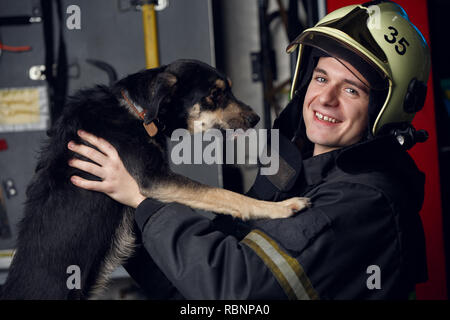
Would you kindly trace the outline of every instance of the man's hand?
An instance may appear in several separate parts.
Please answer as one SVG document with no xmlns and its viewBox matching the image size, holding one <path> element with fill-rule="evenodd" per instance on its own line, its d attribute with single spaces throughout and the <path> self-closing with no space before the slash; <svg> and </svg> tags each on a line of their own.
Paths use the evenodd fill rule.
<svg viewBox="0 0 450 320">
<path fill-rule="evenodd" d="M 97 181 L 87 180 L 77 176 L 71 176 L 71 182 L 77 186 L 89 190 L 102 192 L 109 196 L 113 199 L 125 205 L 135 208 L 146 198 L 140 192 L 138 184 L 125 168 L 122 161 L 119 156 L 117 151 L 110 143 L 103 139 L 83 131 L 79 130 L 77 133 L 82 139 L 98 148 L 101 152 L 84 145 L 78 145 L 71 141 L 67 144 L 69 149 L 95 162 L 93 163 L 74 158 L 69 160 L 69 166 L 85 171 L 102 179 L 102 181 Z"/>
</svg>

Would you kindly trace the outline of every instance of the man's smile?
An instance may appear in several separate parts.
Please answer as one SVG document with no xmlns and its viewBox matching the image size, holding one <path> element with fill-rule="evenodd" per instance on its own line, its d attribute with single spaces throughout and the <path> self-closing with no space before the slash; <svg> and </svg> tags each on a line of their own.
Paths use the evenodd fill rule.
<svg viewBox="0 0 450 320">
<path fill-rule="evenodd" d="M 343 122 L 335 118 L 330 115 L 326 114 L 313 110 L 314 115 L 316 120 L 321 121 L 319 122 L 324 122 L 328 124 L 338 124 Z"/>
</svg>

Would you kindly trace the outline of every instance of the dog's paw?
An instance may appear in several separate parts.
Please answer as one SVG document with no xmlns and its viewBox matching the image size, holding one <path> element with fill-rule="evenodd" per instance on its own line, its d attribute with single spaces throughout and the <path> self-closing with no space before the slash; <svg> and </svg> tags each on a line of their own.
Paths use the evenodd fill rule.
<svg viewBox="0 0 450 320">
<path fill-rule="evenodd" d="M 288 207 L 292 210 L 293 213 L 298 212 L 304 209 L 304 208 L 308 208 L 311 207 L 311 202 L 309 198 L 301 197 L 295 197 L 279 202 L 282 204 Z"/>
<path fill-rule="evenodd" d="M 310 198 L 295 197 L 279 202 L 259 201 L 254 205 L 252 210 L 246 214 L 241 211 L 239 217 L 244 220 L 251 219 L 255 219 L 266 218 L 270 219 L 285 218 L 292 216 L 293 214 L 306 208 L 311 206 Z"/>
<path fill-rule="evenodd" d="M 275 217 L 272 218 L 287 217 L 288 217 L 306 208 L 311 207 L 311 202 L 309 198 L 301 197 L 296 197 L 281 201 L 276 204 L 283 206 L 282 207 L 285 209 L 281 216 Z"/>
</svg>

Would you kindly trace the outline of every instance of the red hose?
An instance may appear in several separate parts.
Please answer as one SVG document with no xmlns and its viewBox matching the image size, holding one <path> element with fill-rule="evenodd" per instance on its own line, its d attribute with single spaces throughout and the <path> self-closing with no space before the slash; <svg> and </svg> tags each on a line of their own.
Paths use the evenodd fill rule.
<svg viewBox="0 0 450 320">
<path fill-rule="evenodd" d="M 29 51 L 31 50 L 31 46 L 11 46 L 5 45 L 1 43 L 0 44 L 0 49 L 5 51 L 16 52 L 22 52 Z"/>
</svg>

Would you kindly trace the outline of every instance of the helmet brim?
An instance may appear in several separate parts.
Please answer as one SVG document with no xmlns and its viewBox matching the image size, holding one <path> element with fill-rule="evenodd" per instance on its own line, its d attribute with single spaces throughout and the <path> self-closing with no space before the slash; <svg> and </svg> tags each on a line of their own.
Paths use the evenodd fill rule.
<svg viewBox="0 0 450 320">
<path fill-rule="evenodd" d="M 385 72 L 382 70 L 368 58 L 362 55 L 351 46 L 342 41 L 324 33 L 312 31 L 303 33 L 299 36 L 288 46 L 287 51 L 292 52 L 299 45 L 309 46 L 322 51 L 328 55 L 335 58 L 340 62 L 362 82 L 372 90 L 385 90 L 388 86 L 387 78 Z M 359 71 L 366 80 L 362 79 L 350 69 L 347 66 L 345 62 L 351 64 L 355 69 Z"/>
</svg>

